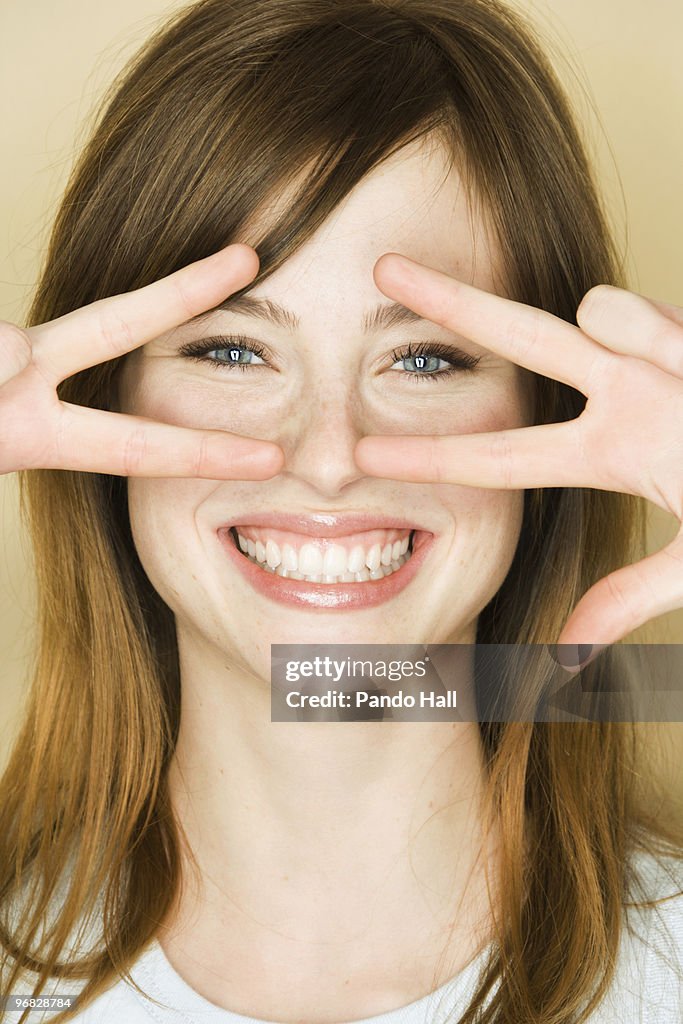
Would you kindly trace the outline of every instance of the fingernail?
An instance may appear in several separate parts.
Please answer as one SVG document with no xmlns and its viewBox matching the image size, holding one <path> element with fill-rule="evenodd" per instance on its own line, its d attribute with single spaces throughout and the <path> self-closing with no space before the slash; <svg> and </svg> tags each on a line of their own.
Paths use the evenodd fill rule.
<svg viewBox="0 0 683 1024">
<path fill-rule="evenodd" d="M 584 667 L 600 650 L 609 645 L 587 645 L 565 644 L 558 644 L 554 645 L 548 645 L 548 651 L 550 655 L 556 663 L 567 669 L 574 670 Z"/>
<path fill-rule="evenodd" d="M 548 652 L 557 665 L 561 665 L 563 669 L 579 669 L 587 662 L 593 651 L 593 644 L 558 643 L 548 645 Z"/>
</svg>

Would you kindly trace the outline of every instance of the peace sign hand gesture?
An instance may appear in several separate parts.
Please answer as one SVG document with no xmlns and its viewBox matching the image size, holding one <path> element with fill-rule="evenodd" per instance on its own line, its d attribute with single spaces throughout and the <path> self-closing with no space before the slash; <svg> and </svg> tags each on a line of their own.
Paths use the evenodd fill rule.
<svg viewBox="0 0 683 1024">
<path fill-rule="evenodd" d="M 682 528 L 665 548 L 598 581 L 579 601 L 557 640 L 557 644 L 612 644 L 654 617 L 683 605 L 683 309 L 603 284 L 588 291 L 577 310 L 578 327 L 539 309 L 479 290 L 400 255 L 389 252 L 375 264 L 375 281 L 383 293 L 433 322 L 465 336 L 526 369 L 572 386 L 588 397 L 584 410 L 574 420 L 492 432 L 457 435 L 366 436 L 358 442 L 354 458 L 361 469 L 370 475 L 423 482 L 454 483 L 487 488 L 587 487 L 640 495 L 677 517 Z"/>
<path fill-rule="evenodd" d="M 56 389 L 61 381 L 81 370 L 122 355 L 212 307 L 250 282 L 258 271 L 258 256 L 250 246 L 235 244 L 136 291 L 105 298 L 52 321 L 26 329 L 0 321 L 0 474 L 28 468 L 57 468 L 130 476 L 199 477 L 213 479 L 263 479 L 280 472 L 283 456 L 279 446 L 266 441 L 238 436 L 222 430 L 199 430 L 158 422 L 144 417 L 88 408 L 59 400 Z"/>
</svg>

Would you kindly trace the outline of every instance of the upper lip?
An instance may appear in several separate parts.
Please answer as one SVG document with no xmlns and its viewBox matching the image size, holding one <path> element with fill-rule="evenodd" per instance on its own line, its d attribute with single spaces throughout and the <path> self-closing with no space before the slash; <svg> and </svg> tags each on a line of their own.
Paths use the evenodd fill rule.
<svg viewBox="0 0 683 1024">
<path fill-rule="evenodd" d="M 313 514 L 273 512 L 245 513 L 229 522 L 222 524 L 221 528 L 230 528 L 237 525 L 270 526 L 276 529 L 320 538 L 337 537 L 375 529 L 388 529 L 392 528 L 430 532 L 418 524 L 404 517 L 389 516 L 367 512 L 349 513 L 317 513 Z"/>
</svg>

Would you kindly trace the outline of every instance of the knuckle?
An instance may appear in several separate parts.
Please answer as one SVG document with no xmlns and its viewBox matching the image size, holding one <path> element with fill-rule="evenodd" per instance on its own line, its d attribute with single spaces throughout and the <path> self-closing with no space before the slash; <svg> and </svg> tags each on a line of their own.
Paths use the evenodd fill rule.
<svg viewBox="0 0 683 1024">
<path fill-rule="evenodd" d="M 451 279 L 447 283 L 447 287 L 443 289 L 440 300 L 434 311 L 434 322 L 447 327 L 451 324 L 457 324 L 461 316 L 463 305 L 463 301 L 462 290 L 459 286 L 458 282 Z"/>
<path fill-rule="evenodd" d="M 577 309 L 576 319 L 581 327 L 590 321 L 596 324 L 601 319 L 603 312 L 612 302 L 616 292 L 621 291 L 608 284 L 599 284 L 590 288 L 584 295 Z"/>
<path fill-rule="evenodd" d="M 541 316 L 537 311 L 526 312 L 523 316 L 517 314 L 513 315 L 506 324 L 504 332 L 505 342 L 515 356 L 523 358 L 536 344 L 541 334 Z"/>
<path fill-rule="evenodd" d="M 654 358 L 661 357 L 666 359 L 671 356 L 680 358 L 683 367 L 683 327 L 664 317 L 651 332 L 648 339 L 648 349 L 650 356 Z M 675 362 L 675 357 L 671 361 Z"/>
<path fill-rule="evenodd" d="M 62 446 L 62 434 L 64 427 L 62 417 L 55 413 L 54 407 L 39 400 L 12 409 L 12 414 L 3 418 L 1 426 L 2 440 L 0 447 L 11 453 L 12 466 L 13 470 L 41 468 L 59 468 L 60 461 L 58 451 Z"/>
<path fill-rule="evenodd" d="M 71 432 L 70 428 L 71 420 L 63 405 L 59 403 L 56 416 L 52 420 L 51 429 L 48 434 L 50 441 L 49 448 L 45 455 L 44 462 L 45 467 L 52 468 L 59 468 L 68 464 Z"/>
<path fill-rule="evenodd" d="M 643 620 L 643 615 L 646 610 L 646 604 L 651 604 L 656 595 L 652 592 L 652 584 L 648 574 L 644 567 L 636 565 L 626 570 L 618 570 L 609 574 L 605 579 L 605 586 L 612 601 L 621 610 L 622 628 L 628 630 L 635 629 Z"/>
<path fill-rule="evenodd" d="M 510 488 L 512 484 L 513 472 L 513 453 L 510 441 L 506 434 L 502 434 L 492 440 L 491 447 L 491 453 L 494 464 L 500 467 L 502 485 L 506 488 Z"/>
<path fill-rule="evenodd" d="M 681 566 L 683 569 L 683 543 L 679 543 L 673 542 L 663 549 L 662 554 L 675 562 L 677 566 Z M 683 587 L 683 572 L 678 578 L 682 589 Z"/>
<path fill-rule="evenodd" d="M 136 475 L 140 469 L 144 467 L 145 459 L 148 453 L 148 444 L 145 427 L 138 427 L 133 429 L 127 437 L 124 446 L 122 458 L 122 466 L 125 475 Z"/>
<path fill-rule="evenodd" d="M 192 472 L 194 476 L 201 477 L 205 475 L 210 462 L 209 444 L 211 439 L 209 435 L 204 434 L 199 439 L 195 452 L 192 468 Z"/>
<path fill-rule="evenodd" d="M 626 376 L 628 369 L 622 358 L 613 352 L 601 347 L 594 354 L 585 372 L 585 376 L 581 381 L 581 392 L 587 396 L 596 395 L 606 389 L 613 391 L 626 384 Z"/>
<path fill-rule="evenodd" d="M 10 322 L 0 321 L 0 350 L 4 362 L 16 373 L 20 372 L 32 360 L 32 345 L 30 337 L 24 329 Z"/>
<path fill-rule="evenodd" d="M 193 300 L 187 281 L 181 273 L 172 283 L 177 305 L 184 323 L 198 312 L 196 300 Z"/>
<path fill-rule="evenodd" d="M 581 416 L 568 424 L 569 433 L 573 441 L 576 456 L 582 468 L 584 475 L 593 469 L 593 462 L 594 448 L 587 428 L 583 416 Z"/>
<path fill-rule="evenodd" d="M 611 598 L 619 607 L 624 614 L 624 620 L 627 625 L 635 621 L 637 617 L 637 609 L 634 607 L 629 589 L 624 585 L 622 576 L 612 573 L 605 578 L 605 585 Z"/>
<path fill-rule="evenodd" d="M 99 334 L 105 347 L 111 354 L 112 358 L 121 354 L 123 350 L 127 350 L 133 346 L 133 340 L 131 328 L 112 305 L 103 302 L 98 312 L 98 324 Z"/>
<path fill-rule="evenodd" d="M 428 446 L 427 451 L 427 470 L 429 480 L 439 483 L 444 481 L 442 444 L 444 439 L 441 435 L 436 435 L 431 438 L 431 442 Z"/>
</svg>

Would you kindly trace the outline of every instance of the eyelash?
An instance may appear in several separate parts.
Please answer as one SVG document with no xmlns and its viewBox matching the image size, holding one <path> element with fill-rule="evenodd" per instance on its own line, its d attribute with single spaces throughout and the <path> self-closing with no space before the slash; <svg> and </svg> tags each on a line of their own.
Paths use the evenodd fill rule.
<svg viewBox="0 0 683 1024">
<path fill-rule="evenodd" d="M 482 357 L 475 357 L 445 343 L 437 342 L 421 342 L 414 345 L 410 343 L 403 348 L 392 350 L 391 357 L 393 362 L 418 356 L 436 356 L 451 363 L 449 368 L 430 373 L 417 373 L 413 371 L 407 371 L 408 376 L 416 381 L 443 378 L 465 371 L 473 371 Z"/>
<path fill-rule="evenodd" d="M 453 364 L 448 368 L 429 373 L 420 373 L 413 371 L 406 371 L 403 375 L 412 378 L 415 382 L 449 377 L 453 374 L 474 370 L 481 357 L 474 357 L 450 345 L 439 342 L 421 342 L 416 344 L 410 343 L 406 346 L 392 351 L 391 356 L 393 362 L 413 358 L 417 356 L 436 356 Z M 229 338 L 213 337 L 184 345 L 178 350 L 181 356 L 203 363 L 210 363 L 216 368 L 239 369 L 244 372 L 248 369 L 250 364 L 238 362 L 224 362 L 220 360 L 207 358 L 207 353 L 228 348 L 240 348 L 252 352 L 262 359 L 268 359 L 268 351 L 259 343 L 242 335 L 234 335 Z"/>
</svg>

